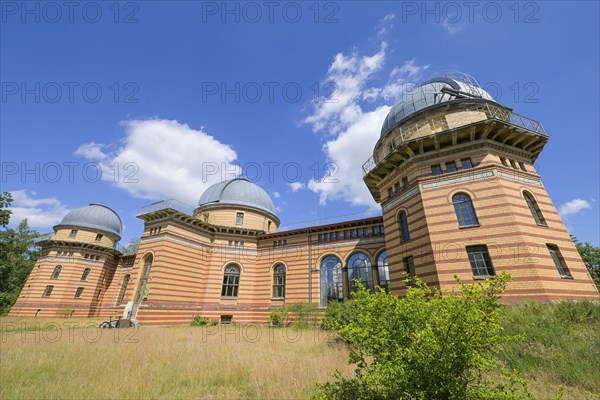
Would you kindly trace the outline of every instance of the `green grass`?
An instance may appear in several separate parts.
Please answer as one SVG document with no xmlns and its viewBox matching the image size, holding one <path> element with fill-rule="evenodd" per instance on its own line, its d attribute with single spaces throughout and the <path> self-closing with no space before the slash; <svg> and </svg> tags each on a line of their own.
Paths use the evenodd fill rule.
<svg viewBox="0 0 600 400">
<path fill-rule="evenodd" d="M 231 326 L 177 327 L 143 327 L 139 329 L 105 330 L 98 338 L 96 329 L 83 326 L 97 326 L 98 320 L 10 318 L 0 318 L 0 399 L 64 398 L 132 398 L 136 399 L 183 398 L 220 398 L 291 399 L 308 398 L 315 388 L 315 384 L 331 380 L 333 372 L 338 369 L 347 377 L 355 369 L 347 364 L 348 354 L 345 348 L 322 331 L 310 329 L 305 331 L 283 328 Z M 524 341 L 509 344 L 503 353 L 502 363 L 521 372 L 530 383 L 529 387 L 538 399 L 554 399 L 560 386 L 564 387 L 564 399 L 589 399 L 600 391 L 600 304 L 570 302 L 555 305 L 526 304 L 506 308 L 504 325 L 507 332 L 524 334 Z M 57 339 L 57 325 L 62 335 Z"/>
<path fill-rule="evenodd" d="M 533 302 L 521 305 L 509 307 L 505 310 L 505 320 L 504 325 L 507 332 L 513 334 L 522 334 L 525 339 L 521 342 L 515 342 L 508 345 L 502 355 L 502 361 L 509 367 L 521 372 L 531 383 L 531 387 L 541 399 L 554 397 L 561 385 L 565 387 L 565 398 L 590 398 L 590 393 L 600 395 L 600 307 L 599 303 L 583 302 L 565 302 L 553 305 L 543 305 Z"/>
</svg>

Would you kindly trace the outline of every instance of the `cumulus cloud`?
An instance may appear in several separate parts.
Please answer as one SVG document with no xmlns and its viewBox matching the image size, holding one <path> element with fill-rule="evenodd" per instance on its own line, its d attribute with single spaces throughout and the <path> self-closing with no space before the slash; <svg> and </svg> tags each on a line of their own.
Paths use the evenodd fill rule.
<svg viewBox="0 0 600 400">
<path fill-rule="evenodd" d="M 103 173 L 101 177 L 136 197 L 152 200 L 174 198 L 189 204 L 194 204 L 206 188 L 215 183 L 238 176 L 241 172 L 239 166 L 235 164 L 238 155 L 231 147 L 220 142 L 201 128 L 197 130 L 174 120 L 154 119 L 124 121 L 125 137 L 121 143 L 114 146 L 92 143 L 83 144 L 75 151 L 76 155 L 98 162 Z M 102 151 L 106 148 L 116 148 L 116 150 L 107 154 Z M 119 171 L 118 176 L 114 172 Z"/>
<path fill-rule="evenodd" d="M 305 188 L 306 187 L 304 183 L 300 182 L 291 182 L 293 183 L 288 183 L 288 186 L 291 188 L 293 192 L 297 192 L 297 191 Z"/>
<path fill-rule="evenodd" d="M 13 201 L 10 208 L 12 212 L 10 218 L 10 226 L 17 226 L 23 219 L 27 219 L 30 226 L 36 228 L 49 228 L 59 223 L 62 219 L 70 210 L 65 207 L 57 198 L 35 198 L 36 192 L 28 192 L 24 190 L 11 191 Z"/>
<path fill-rule="evenodd" d="M 413 82 L 419 80 L 429 65 L 418 65 L 415 59 L 411 59 L 399 67 L 393 69 L 384 85 L 379 87 L 371 84 L 372 80 L 380 75 L 386 59 L 386 43 L 382 42 L 380 48 L 375 54 L 366 56 L 353 52 L 349 54 L 340 53 L 336 55 L 328 70 L 325 82 L 334 82 L 337 89 L 329 101 L 319 101 L 314 104 L 313 112 L 302 121 L 312 126 L 314 132 L 323 133 L 328 139 L 323 146 L 323 150 L 331 167 L 328 174 L 322 179 L 309 181 L 307 187 L 319 195 L 321 205 L 333 200 L 343 200 L 352 204 L 376 208 L 376 204 L 362 180 L 362 165 L 372 154 L 373 149 L 379 137 L 381 125 L 392 105 L 408 90 L 415 86 Z M 371 109 L 365 109 L 365 101 L 371 102 Z"/>
<path fill-rule="evenodd" d="M 452 36 L 461 31 L 464 29 L 464 25 L 462 25 L 456 22 L 451 22 L 447 19 L 444 19 L 441 23 L 441 25 L 446 32 L 451 36 Z"/>
<path fill-rule="evenodd" d="M 572 215 L 579 213 L 585 209 L 590 209 L 591 207 L 590 203 L 586 200 L 580 198 L 576 198 L 563 204 L 559 206 L 559 213 L 563 218 Z"/>
</svg>

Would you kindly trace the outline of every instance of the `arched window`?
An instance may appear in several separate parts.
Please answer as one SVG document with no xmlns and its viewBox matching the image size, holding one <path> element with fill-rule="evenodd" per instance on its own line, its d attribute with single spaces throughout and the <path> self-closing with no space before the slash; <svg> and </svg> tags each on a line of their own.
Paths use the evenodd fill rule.
<svg viewBox="0 0 600 400">
<path fill-rule="evenodd" d="M 454 206 L 455 211 L 460 227 L 475 226 L 479 225 L 478 221 L 471 199 L 467 194 L 463 193 L 457 193 L 452 197 L 452 201 Z"/>
<path fill-rule="evenodd" d="M 377 261 L 379 280 L 379 286 L 389 293 L 389 283 L 390 279 L 389 275 L 388 260 L 387 251 L 383 251 L 379 256 Z"/>
<path fill-rule="evenodd" d="M 123 302 L 126 292 L 130 280 L 130 276 L 128 273 L 123 279 L 123 280 L 120 291 L 118 297 L 116 306 L 117 305 L 121 305 Z"/>
<path fill-rule="evenodd" d="M 51 276 L 51 279 L 58 279 L 58 278 L 60 274 L 62 269 L 62 265 L 56 265 Z"/>
<path fill-rule="evenodd" d="M 357 290 L 355 280 L 361 281 L 366 288 L 372 292 L 374 291 L 371 263 L 370 259 L 364 253 L 354 253 L 349 259 L 347 264 L 348 278 L 348 293 L 353 292 Z"/>
<path fill-rule="evenodd" d="M 81 281 L 85 281 L 87 280 L 89 275 L 91 271 L 91 269 L 89 268 L 85 268 L 83 272 L 81 277 Z"/>
<path fill-rule="evenodd" d="M 240 273 L 240 269 L 238 265 L 232 264 L 225 268 L 221 297 L 238 297 L 238 292 Z"/>
<path fill-rule="evenodd" d="M 377 272 L 379 272 L 379 287 L 383 289 L 387 292 L 391 291 L 390 290 L 390 271 L 388 267 L 387 256 L 387 250 L 383 250 L 377 259 Z"/>
<path fill-rule="evenodd" d="M 546 225 L 546 222 L 536 201 L 532 195 L 531 194 L 531 193 L 524 191 L 523 195 L 532 215 L 534 219 L 538 225 Z"/>
<path fill-rule="evenodd" d="M 325 308 L 330 300 L 343 300 L 343 295 L 342 264 L 340 259 L 333 255 L 328 255 L 322 259 L 320 266 L 320 280 L 321 284 L 320 297 L 320 305 Z"/>
<path fill-rule="evenodd" d="M 410 239 L 410 235 L 408 223 L 408 219 L 406 211 L 403 210 L 399 213 L 398 220 L 400 232 L 400 237 L 402 241 L 405 241 Z"/>
<path fill-rule="evenodd" d="M 281 264 L 277 264 L 274 269 L 273 278 L 273 298 L 281 298 L 281 299 L 285 298 L 285 291 L 286 273 L 286 269 L 285 265 Z"/>
</svg>

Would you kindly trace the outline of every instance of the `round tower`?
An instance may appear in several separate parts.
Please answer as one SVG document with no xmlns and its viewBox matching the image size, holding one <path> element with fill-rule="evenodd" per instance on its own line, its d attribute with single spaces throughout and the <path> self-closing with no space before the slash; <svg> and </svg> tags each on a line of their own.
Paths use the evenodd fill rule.
<svg viewBox="0 0 600 400">
<path fill-rule="evenodd" d="M 195 217 L 205 222 L 215 225 L 259 230 L 263 230 L 267 233 L 275 232 L 280 225 L 280 221 L 276 214 L 275 207 L 272 200 L 265 190 L 256 184 L 243 177 L 239 177 L 212 185 L 201 196 L 198 203 L 198 207 L 194 212 Z"/>
<path fill-rule="evenodd" d="M 391 109 L 384 122 L 372 156 L 363 166 L 364 180 L 375 200 L 382 205 L 392 289 L 401 295 L 406 289 L 405 274 L 414 274 L 443 291 L 451 291 L 456 285 L 455 275 L 465 282 L 488 278 L 505 270 L 514 277 L 504 297 L 507 302 L 535 298 L 543 301 L 580 298 L 598 299 L 598 293 L 534 166 L 535 161 L 549 139 L 541 123 L 518 114 L 497 102 L 470 77 L 463 74 L 452 74 L 431 79 L 405 95 L 402 100 Z"/>
</svg>

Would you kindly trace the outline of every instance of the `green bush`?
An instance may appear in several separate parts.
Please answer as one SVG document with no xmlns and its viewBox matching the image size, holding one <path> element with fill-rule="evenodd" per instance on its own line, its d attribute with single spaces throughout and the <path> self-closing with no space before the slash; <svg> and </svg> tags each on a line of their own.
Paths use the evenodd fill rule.
<svg viewBox="0 0 600 400">
<path fill-rule="evenodd" d="M 270 318 L 270 322 L 272 326 L 285 326 L 287 323 L 289 312 L 288 308 L 286 306 L 282 306 L 280 307 L 275 308 L 271 311 Z"/>
<path fill-rule="evenodd" d="M 194 315 L 191 324 L 191 326 L 204 326 L 208 325 L 211 321 L 209 318 L 203 317 L 199 315 Z"/>
<path fill-rule="evenodd" d="M 515 373 L 500 369 L 497 360 L 504 343 L 517 339 L 518 335 L 506 336 L 501 325 L 500 311 L 502 307 L 497 301 L 510 278 L 506 273 L 484 282 L 471 285 L 462 284 L 459 292 L 443 295 L 437 290 L 431 291 L 425 284 L 417 279 L 414 286 L 409 287 L 404 300 L 383 291 L 372 294 L 361 285 L 352 300 L 335 306 L 328 314 L 325 325 L 336 332 L 349 346 L 349 362 L 356 365 L 354 377 L 346 378 L 336 372 L 336 381 L 320 385 L 320 392 L 315 397 L 326 399 L 509 399 L 529 397 L 526 382 Z M 494 382 L 486 378 L 495 372 L 502 377 Z"/>
<path fill-rule="evenodd" d="M 318 326 L 322 313 L 317 306 L 312 304 L 302 303 L 295 303 L 289 307 L 289 312 L 293 318 L 292 328 L 297 329 L 307 329 L 310 327 L 314 327 Z"/>
<path fill-rule="evenodd" d="M 589 301 L 581 301 L 577 302 L 573 301 L 564 301 L 553 306 L 554 315 L 560 320 L 571 323 L 579 323 L 600 322 L 600 305 Z"/>
</svg>

